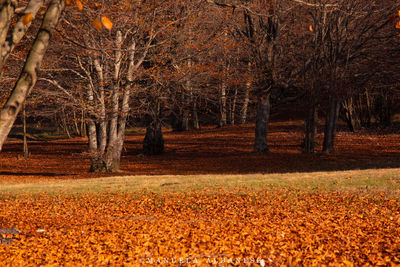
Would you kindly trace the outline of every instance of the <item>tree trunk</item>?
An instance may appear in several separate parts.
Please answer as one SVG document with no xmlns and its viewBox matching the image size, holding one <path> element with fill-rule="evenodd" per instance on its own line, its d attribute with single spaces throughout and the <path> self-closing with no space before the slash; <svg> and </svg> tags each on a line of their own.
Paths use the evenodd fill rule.
<svg viewBox="0 0 400 267">
<path fill-rule="evenodd" d="M 237 93 L 238 91 L 237 86 L 234 91 L 234 95 L 232 101 L 230 116 L 230 123 L 231 125 L 235 125 L 236 106 L 237 98 Z"/>
<path fill-rule="evenodd" d="M 87 135 L 87 129 L 85 121 L 85 113 L 83 109 L 81 115 L 80 127 L 80 131 L 81 135 L 79 136 L 83 137 L 86 137 Z"/>
<path fill-rule="evenodd" d="M 73 120 L 75 128 L 75 131 L 76 135 L 81 136 L 82 136 L 82 134 L 79 127 L 78 122 L 78 118 L 76 116 L 76 111 L 77 110 L 73 109 Z"/>
<path fill-rule="evenodd" d="M 260 97 L 259 97 L 257 105 L 256 123 L 255 132 L 255 137 L 254 152 L 259 153 L 269 153 L 269 150 L 267 146 L 267 129 L 269 121 L 270 110 L 271 106 L 270 101 L 270 93 L 267 94 Z"/>
<path fill-rule="evenodd" d="M 180 109 L 179 116 L 181 117 L 177 118 L 176 118 L 175 122 L 179 124 L 176 128 L 177 128 L 177 131 L 187 131 L 189 128 L 189 108 L 190 98 L 189 93 L 187 90 L 183 90 L 181 97 L 182 97 L 182 104 L 183 108 L 178 108 Z"/>
<path fill-rule="evenodd" d="M 377 98 L 376 105 L 376 111 L 378 119 L 379 124 L 386 127 L 390 126 L 392 122 L 391 117 L 392 119 L 392 106 L 391 95 L 386 91 L 381 91 Z"/>
<path fill-rule="evenodd" d="M 100 114 L 92 114 L 95 118 L 90 117 L 87 123 L 89 143 L 89 147 L 91 162 L 90 172 L 118 172 L 120 169 L 120 161 L 125 135 L 126 122 L 129 110 L 129 104 L 131 85 L 134 78 L 134 72 L 137 68 L 134 63 L 135 42 L 133 41 L 129 50 L 129 62 L 127 79 L 129 83 L 123 91 L 117 86 L 114 87 L 114 91 L 111 100 L 112 107 L 111 108 L 112 115 L 108 122 L 106 121 L 103 89 L 105 88 L 100 87 L 99 105 Z M 92 106 L 96 106 L 94 102 L 94 94 L 93 89 L 89 84 L 88 89 L 88 101 Z M 101 82 L 102 80 L 102 70 L 100 65 L 95 59 L 96 69 Z M 115 73 L 119 73 L 119 61 L 116 61 L 115 69 Z M 116 52 L 116 58 L 120 58 L 119 49 Z M 120 40 L 117 35 L 117 42 Z"/>
<path fill-rule="evenodd" d="M 163 153 L 164 151 L 164 141 L 163 137 L 160 123 L 152 123 L 146 130 L 146 134 L 143 143 L 143 154 L 146 155 L 159 155 Z"/>
<path fill-rule="evenodd" d="M 27 139 L 27 133 L 26 116 L 26 107 L 24 102 L 23 109 L 23 156 L 24 158 L 28 158 L 29 156 L 28 146 Z"/>
<path fill-rule="evenodd" d="M 367 88 L 365 92 L 366 102 L 366 106 L 367 110 L 366 113 L 366 118 L 365 125 L 368 127 L 372 126 L 371 125 L 372 114 L 371 103 L 371 101 L 370 96 Z"/>
<path fill-rule="evenodd" d="M 219 126 L 222 127 L 226 125 L 227 123 L 227 113 L 226 89 L 226 85 L 224 81 L 221 86 L 220 101 L 220 115 Z"/>
<path fill-rule="evenodd" d="M 183 112 L 182 118 L 182 122 L 181 129 L 183 131 L 188 131 L 189 129 L 189 111 L 186 107 Z"/>
<path fill-rule="evenodd" d="M 29 95 L 37 80 L 37 72 L 39 68 L 50 41 L 51 35 L 58 22 L 59 19 L 64 8 L 65 0 L 52 0 L 46 12 L 41 26 L 27 58 L 23 69 L 20 76 L 7 101 L 0 112 L 0 151 L 12 127 L 25 99 Z"/>
<path fill-rule="evenodd" d="M 197 98 L 194 98 L 193 101 L 193 128 L 197 130 L 201 129 L 200 128 L 200 125 L 198 116 L 197 105 Z"/>
<path fill-rule="evenodd" d="M 3 70 L 4 65 L 11 54 L 15 48 L 25 35 L 37 13 L 41 8 L 43 4 L 44 0 L 29 0 L 22 14 L 31 14 L 32 20 L 27 23 L 23 15 L 20 15 L 18 19 L 14 25 L 12 31 L 9 32 L 10 24 L 14 15 L 15 10 L 18 5 L 18 1 L 2 0 L 0 3 L 0 73 L 1 71 L 0 77 L 2 76 Z"/>
<path fill-rule="evenodd" d="M 353 101 L 353 97 L 350 97 L 344 101 L 343 102 L 342 106 L 345 114 L 344 114 L 346 122 L 350 130 L 350 131 L 354 132 L 359 130 L 361 126 L 360 122 L 359 117 L 356 113 L 355 108 Z"/>
<path fill-rule="evenodd" d="M 251 64 L 252 63 L 248 62 L 248 69 L 247 71 L 249 76 L 247 80 L 246 85 L 244 92 L 244 94 L 243 105 L 241 111 L 241 118 L 240 123 L 242 124 L 246 124 L 248 106 L 249 102 L 249 96 L 252 83 L 250 78 L 251 72 Z"/>
<path fill-rule="evenodd" d="M 305 122 L 305 134 L 303 152 L 306 153 L 314 153 L 315 151 L 315 146 L 316 142 L 315 141 L 317 121 L 318 115 L 317 117 L 318 111 L 315 103 L 310 103 L 309 108 L 308 106 L 307 116 Z"/>
<path fill-rule="evenodd" d="M 324 136 L 323 147 L 322 152 L 327 153 L 333 153 L 334 151 L 334 142 L 335 134 L 340 107 L 341 104 L 339 99 L 335 98 L 330 98 L 329 101 L 328 108 L 326 116 L 325 127 Z"/>
<path fill-rule="evenodd" d="M 241 111 L 241 119 L 240 123 L 243 124 L 245 124 L 247 119 L 247 113 L 249 101 L 249 88 L 246 88 L 244 93 L 243 105 Z"/>
<path fill-rule="evenodd" d="M 63 125 L 60 125 L 64 128 L 64 132 L 67 134 L 68 138 L 71 138 L 71 135 L 69 130 L 68 127 L 67 121 L 66 120 L 65 109 L 63 106 L 62 110 L 61 119 L 61 124 Z"/>
</svg>

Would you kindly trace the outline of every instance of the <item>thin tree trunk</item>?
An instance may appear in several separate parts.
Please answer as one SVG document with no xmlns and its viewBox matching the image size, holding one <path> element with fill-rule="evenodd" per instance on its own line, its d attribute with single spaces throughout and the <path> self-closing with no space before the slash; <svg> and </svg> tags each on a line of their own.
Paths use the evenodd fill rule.
<svg viewBox="0 0 400 267">
<path fill-rule="evenodd" d="M 182 131 L 188 131 L 189 129 L 189 111 L 186 107 L 183 112 L 182 119 L 182 125 L 181 127 Z"/>
<path fill-rule="evenodd" d="M 194 98 L 193 101 L 193 125 L 194 129 L 198 130 L 200 129 L 200 125 L 198 116 L 197 105 L 197 98 Z"/>
<path fill-rule="evenodd" d="M 344 115 L 350 131 L 354 132 L 359 130 L 360 128 L 360 121 L 355 111 L 354 103 L 353 101 L 353 97 L 350 97 L 344 101 L 343 102 Z"/>
<path fill-rule="evenodd" d="M 259 97 L 257 105 L 256 123 L 255 132 L 255 137 L 254 152 L 259 153 L 269 153 L 269 150 L 267 144 L 267 131 L 269 120 L 271 104 L 270 101 L 270 95 L 269 93 L 260 97 Z"/>
<path fill-rule="evenodd" d="M 81 132 L 80 136 L 82 137 L 86 137 L 87 135 L 86 131 L 87 131 L 86 127 L 85 118 L 85 113 L 83 109 L 82 110 L 81 116 L 80 127 L 80 134 Z"/>
<path fill-rule="evenodd" d="M 99 155 L 103 155 L 105 152 L 107 144 L 107 130 L 106 113 L 104 85 L 104 78 L 103 69 L 98 58 L 97 57 L 94 61 L 94 65 L 97 72 L 100 86 L 99 87 L 99 121 L 97 127 L 97 134 Z"/>
<path fill-rule="evenodd" d="M 76 111 L 77 110 L 73 109 L 73 120 L 75 128 L 75 131 L 78 136 L 81 136 L 81 132 L 78 124 L 78 120 L 76 116 Z"/>
<path fill-rule="evenodd" d="M 230 119 L 230 123 L 231 125 L 235 125 L 235 118 L 237 97 L 238 90 L 237 87 L 235 87 L 234 94 L 232 101 L 231 112 Z"/>
<path fill-rule="evenodd" d="M 365 92 L 366 101 L 367 113 L 366 126 L 369 127 L 371 126 L 372 113 L 371 104 L 370 96 L 367 88 Z"/>
<path fill-rule="evenodd" d="M 317 118 L 317 109 L 316 105 L 313 101 L 308 107 L 307 116 L 305 122 L 305 130 L 304 147 L 303 149 L 304 153 L 314 153 L 315 151 L 315 138 L 316 134 Z"/>
<path fill-rule="evenodd" d="M 114 74 L 114 78 L 113 76 L 114 81 L 112 95 L 112 107 L 110 123 L 109 132 L 109 139 L 108 144 L 112 146 L 114 142 L 115 142 L 117 138 L 117 134 L 119 105 L 119 80 L 121 64 L 122 56 L 121 48 L 122 44 L 122 35 L 121 31 L 117 31 L 115 42 L 116 51 L 115 53 Z"/>
<path fill-rule="evenodd" d="M 334 151 L 334 142 L 335 134 L 340 107 L 340 100 L 333 97 L 329 99 L 328 109 L 327 111 L 325 124 L 324 139 L 322 152 L 327 153 L 333 153 Z"/>
<path fill-rule="evenodd" d="M 226 85 L 224 80 L 221 86 L 220 101 L 220 115 L 219 126 L 222 127 L 226 125 L 227 123 L 227 113 L 226 108 L 227 104 L 226 97 Z"/>
<path fill-rule="evenodd" d="M 27 58 L 24 67 L 10 96 L 0 112 L 0 151 L 12 127 L 25 99 L 29 95 L 37 80 L 37 71 L 38 71 L 50 41 L 51 35 L 58 22 L 65 5 L 65 0 L 52 0 L 49 5 L 38 33 Z"/>
<path fill-rule="evenodd" d="M 179 113 L 180 113 L 180 117 L 177 122 L 178 124 L 178 131 L 187 131 L 189 128 L 189 113 L 188 106 L 190 101 L 189 98 L 190 98 L 188 94 L 187 90 L 183 90 L 182 95 L 182 101 L 183 107 Z"/>
<path fill-rule="evenodd" d="M 248 70 L 247 70 L 249 78 L 248 76 L 247 80 L 246 85 L 244 92 L 244 94 L 243 105 L 241 111 L 241 118 L 240 123 L 242 124 L 246 124 L 248 106 L 249 102 L 249 95 L 252 83 L 250 78 L 251 72 L 251 64 L 252 63 L 248 62 Z"/>
<path fill-rule="evenodd" d="M 27 139 L 27 133 L 26 116 L 26 106 L 24 102 L 23 107 L 23 156 L 24 158 L 28 158 L 29 156 L 28 146 Z"/>
<path fill-rule="evenodd" d="M 245 124 L 247 119 L 247 113 L 249 101 L 249 89 L 247 88 L 246 87 L 244 97 L 243 104 L 241 112 L 241 119 L 240 123 L 243 124 Z"/>
<path fill-rule="evenodd" d="M 65 132 L 67 133 L 68 138 L 71 138 L 71 135 L 69 130 L 68 127 L 67 121 L 66 120 L 65 109 L 63 106 L 62 111 L 61 118 L 63 127 Z"/>
</svg>

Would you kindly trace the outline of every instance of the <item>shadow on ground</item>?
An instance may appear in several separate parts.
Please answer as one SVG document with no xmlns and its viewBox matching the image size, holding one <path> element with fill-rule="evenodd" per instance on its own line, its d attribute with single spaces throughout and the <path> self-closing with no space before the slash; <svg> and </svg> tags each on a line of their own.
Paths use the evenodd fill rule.
<svg viewBox="0 0 400 267">
<path fill-rule="evenodd" d="M 254 125 L 230 126 L 224 128 L 206 127 L 199 131 L 194 131 L 174 133 L 170 131 L 165 131 L 165 154 L 158 156 L 141 156 L 143 134 L 127 135 L 121 163 L 121 175 L 201 174 L 228 174 L 304 172 L 386 168 L 400 168 L 400 134 L 396 133 L 363 132 L 363 133 L 338 132 L 336 140 L 336 154 L 301 154 L 301 145 L 303 134 L 300 126 L 294 123 L 271 123 L 268 141 L 271 153 L 267 155 L 252 154 L 252 147 L 254 135 Z M 20 180 L 27 175 L 31 179 L 62 179 L 66 177 L 85 178 L 114 175 L 116 174 L 94 174 L 88 172 L 90 163 L 86 153 L 87 146 L 85 138 L 78 138 L 69 140 L 39 141 L 29 142 L 29 149 L 32 155 L 27 159 L 19 159 L 23 149 L 20 141 L 8 142 L 1 153 L 0 164 L 0 180 Z M 317 140 L 319 144 L 317 150 L 321 149 L 322 137 L 320 133 Z"/>
</svg>

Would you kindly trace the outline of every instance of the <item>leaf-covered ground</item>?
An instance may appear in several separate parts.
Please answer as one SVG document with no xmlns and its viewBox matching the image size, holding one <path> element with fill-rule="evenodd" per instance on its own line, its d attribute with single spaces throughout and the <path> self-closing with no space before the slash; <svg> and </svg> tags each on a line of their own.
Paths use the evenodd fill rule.
<svg viewBox="0 0 400 267">
<path fill-rule="evenodd" d="M 167 190 L 161 185 L 158 191 L 141 190 L 122 192 L 21 194 L 0 193 L 0 265 L 128 265 L 150 264 L 183 265 L 254 265 L 258 266 L 339 265 L 378 265 L 393 266 L 400 265 L 400 197 L 398 193 L 398 178 L 393 171 L 382 190 L 372 191 L 364 184 L 362 190 L 348 191 L 344 190 L 336 191 L 314 188 L 310 192 L 296 187 L 271 187 L 264 183 L 261 188 L 237 186 L 224 187 L 221 183 L 212 190 L 191 187 L 187 190 Z M 206 128 L 200 131 L 184 133 L 166 133 L 166 154 L 154 157 L 140 156 L 142 134 L 128 136 L 123 156 L 120 175 L 203 174 L 293 173 L 319 171 L 391 168 L 400 167 L 400 134 L 390 133 L 383 134 L 339 132 L 336 145 L 337 153 L 330 155 L 301 155 L 302 126 L 288 123 L 273 123 L 270 129 L 269 142 L 271 155 L 252 155 L 253 125 L 229 127 L 222 129 Z M 30 142 L 31 158 L 21 160 L 22 143 L 15 141 L 6 144 L 0 158 L 0 185 L 72 179 L 94 178 L 102 175 L 88 173 L 89 161 L 85 152 L 85 139 Z M 171 183 L 179 184 L 175 177 Z"/>
<path fill-rule="evenodd" d="M 264 190 L 257 193 L 247 192 L 244 188 L 231 192 L 220 191 L 212 194 L 199 191 L 180 193 L 157 194 L 144 192 L 135 194 L 105 194 L 54 196 L 42 195 L 0 199 L 0 226 L 17 228 L 21 233 L 2 236 L 15 240 L 7 245 L 0 245 L 0 262 L 5 265 L 30 264 L 65 264 L 69 265 L 94 264 L 131 264 L 163 262 L 174 266 L 179 260 L 187 265 L 210 264 L 226 265 L 230 263 L 257 263 L 275 266 L 284 264 L 289 265 L 335 264 L 350 265 L 400 265 L 400 202 L 378 194 L 372 199 L 361 194 L 331 193 L 303 193 L 291 190 Z"/>
<path fill-rule="evenodd" d="M 268 143 L 271 151 L 271 155 L 256 155 L 252 153 L 254 134 L 254 125 L 230 126 L 220 129 L 213 127 L 205 127 L 201 130 L 177 133 L 165 130 L 165 154 L 152 157 L 142 157 L 141 152 L 144 132 L 127 136 L 121 160 L 122 175 L 198 174 L 228 174 L 305 172 L 318 171 L 387 168 L 400 167 L 400 133 L 365 132 L 361 133 L 338 132 L 336 140 L 336 153 L 331 155 L 321 154 L 305 155 L 301 153 L 301 145 L 303 137 L 303 122 L 296 121 L 292 122 L 272 122 L 269 128 Z M 21 159 L 23 143 L 15 141 L 9 142 L 4 146 L 0 156 L 0 181 L 17 181 L 75 179 L 93 177 L 97 177 L 101 175 L 88 173 L 90 162 L 87 155 L 87 141 L 81 137 L 69 140 L 41 141 L 30 141 L 29 146 L 31 156 L 27 159 Z M 318 134 L 318 139 L 320 151 L 322 142 L 322 135 Z"/>
</svg>

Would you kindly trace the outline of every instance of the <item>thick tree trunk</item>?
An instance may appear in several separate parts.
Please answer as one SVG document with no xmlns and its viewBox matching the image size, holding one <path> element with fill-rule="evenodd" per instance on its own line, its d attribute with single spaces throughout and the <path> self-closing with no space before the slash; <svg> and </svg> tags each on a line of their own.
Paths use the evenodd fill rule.
<svg viewBox="0 0 400 267">
<path fill-rule="evenodd" d="M 164 141 L 162 133 L 161 125 L 158 123 L 152 123 L 146 130 L 146 134 L 143 143 L 143 154 L 146 155 L 159 155 L 163 153 L 164 153 Z"/>
<path fill-rule="evenodd" d="M 327 111 L 325 125 L 324 137 L 323 146 L 322 152 L 327 153 L 333 153 L 334 151 L 334 142 L 336 127 L 341 104 L 339 99 L 335 98 L 330 98 Z"/>
<path fill-rule="evenodd" d="M 52 0 L 48 7 L 41 26 L 30 51 L 21 74 L 10 96 L 0 112 L 0 151 L 12 127 L 25 99 L 29 95 L 37 80 L 37 72 L 39 69 L 45 53 L 50 42 L 51 34 L 56 26 L 64 8 L 65 0 Z"/>
<path fill-rule="evenodd" d="M 309 107 L 308 108 L 305 123 L 305 130 L 304 145 L 303 149 L 304 153 L 314 153 L 315 151 L 315 146 L 316 142 L 315 141 L 317 121 L 318 116 L 317 115 L 318 111 L 315 103 L 310 103 Z"/>
<path fill-rule="evenodd" d="M 108 130 L 108 134 L 105 139 L 111 140 L 111 143 L 107 142 L 106 151 L 104 152 L 99 151 L 99 147 L 97 145 L 98 142 L 96 136 L 92 136 L 98 132 L 102 132 L 101 125 L 103 124 L 97 124 L 97 128 L 93 122 L 89 121 L 88 126 L 89 131 L 88 135 L 89 139 L 89 147 L 91 163 L 90 172 L 118 172 L 120 169 L 120 160 L 123 144 L 124 138 L 124 134 L 118 133 L 115 139 L 110 138 L 110 133 Z"/>
<path fill-rule="evenodd" d="M 260 97 L 259 97 L 257 105 L 256 123 L 255 132 L 255 137 L 254 152 L 259 153 L 268 153 L 269 151 L 267 144 L 267 129 L 269 121 L 270 110 L 271 106 L 270 99 L 270 95 L 269 93 L 265 95 Z"/>
<path fill-rule="evenodd" d="M 103 88 L 100 88 L 99 105 L 100 114 L 91 114 L 97 116 L 97 123 L 94 118 L 89 118 L 87 126 L 88 130 L 90 156 L 91 160 L 91 166 L 90 171 L 95 172 L 118 172 L 120 169 L 120 161 L 124 140 L 127 116 L 129 111 L 130 85 L 133 81 L 134 71 L 138 68 L 134 64 L 135 41 L 133 42 L 129 50 L 129 62 L 127 79 L 129 83 L 127 87 L 123 90 L 117 86 L 114 87 L 114 91 L 111 100 L 112 105 L 111 110 L 112 113 L 109 122 L 105 120 L 105 112 Z M 91 105 L 95 107 L 93 89 L 89 84 L 88 96 L 88 100 Z M 98 75 L 102 78 L 102 71 L 99 64 L 95 62 Z M 119 60 L 115 60 L 115 73 L 119 73 Z M 118 49 L 116 52 L 116 58 L 120 60 L 121 56 Z M 117 47 L 120 40 L 117 34 Z"/>
</svg>

